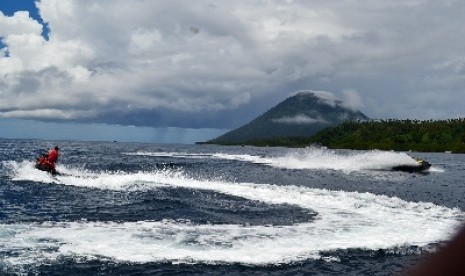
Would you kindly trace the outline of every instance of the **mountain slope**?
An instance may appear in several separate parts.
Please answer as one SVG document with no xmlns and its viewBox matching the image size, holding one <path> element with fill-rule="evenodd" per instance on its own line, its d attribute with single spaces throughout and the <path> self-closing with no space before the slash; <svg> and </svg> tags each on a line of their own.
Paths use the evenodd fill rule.
<svg viewBox="0 0 465 276">
<path fill-rule="evenodd" d="M 294 96 L 288 98 L 263 114 L 245 125 L 207 142 L 208 143 L 229 144 L 242 143 L 253 140 L 260 139 L 270 139 L 282 137 L 301 137 L 310 136 L 321 130 L 331 126 L 335 126 L 345 121 L 352 119 L 365 120 L 369 118 L 359 111 L 355 111 L 343 106 L 342 102 L 336 99 L 330 94 L 326 92 L 312 91 L 300 92 Z"/>
</svg>

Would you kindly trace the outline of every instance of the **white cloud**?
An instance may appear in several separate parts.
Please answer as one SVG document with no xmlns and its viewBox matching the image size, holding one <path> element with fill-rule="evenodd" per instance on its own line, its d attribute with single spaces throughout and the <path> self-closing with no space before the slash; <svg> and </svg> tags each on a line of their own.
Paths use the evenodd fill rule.
<svg viewBox="0 0 465 276">
<path fill-rule="evenodd" d="M 345 89 L 342 91 L 343 97 L 344 95 L 343 105 L 348 108 L 354 110 L 360 110 L 363 106 L 363 100 L 359 94 L 355 89 Z"/>
<path fill-rule="evenodd" d="M 19 72 L 32 66 L 31 60 L 33 60 L 37 54 L 41 52 L 41 48 L 45 39 L 41 35 L 43 26 L 33 19 L 29 17 L 29 13 L 25 11 L 19 11 L 14 14 L 14 16 L 9 17 L 0 12 L 0 37 L 3 43 L 7 45 L 10 58 L 6 58 L 5 55 L 0 56 L 0 74 L 7 74 L 17 72 Z"/>
<path fill-rule="evenodd" d="M 59 119 L 61 120 L 83 118 L 96 116 L 93 111 L 88 112 L 84 112 L 80 111 L 77 112 L 73 110 L 48 109 L 47 109 L 39 109 L 35 110 L 18 110 L 3 112 L 3 118 L 10 118 L 33 117 L 38 117 L 44 119 Z"/>
<path fill-rule="evenodd" d="M 129 112 L 162 110 L 166 116 L 176 117 L 179 113 L 208 118 L 217 112 L 239 109 L 242 113 L 247 105 L 252 118 L 264 110 L 255 109 L 257 101 L 280 99 L 284 99 L 289 92 L 301 89 L 331 90 L 334 94 L 319 93 L 320 97 L 329 104 L 335 105 L 337 98 L 344 98 L 345 104 L 353 108 L 366 108 L 365 112 L 375 117 L 417 116 L 408 106 L 417 105 L 431 114 L 447 115 L 448 110 L 458 110 L 461 106 L 460 101 L 449 102 L 453 107 L 442 105 L 430 105 L 430 101 L 418 101 L 423 93 L 429 97 L 440 97 L 438 90 L 458 99 L 464 98 L 465 74 L 463 69 L 463 21 L 461 11 L 465 10 L 465 2 L 459 1 L 442 2 L 427 0 L 392 2 L 352 1 L 204 1 L 42 0 L 37 3 L 41 17 L 50 29 L 49 39 L 45 40 L 41 35 L 43 27 L 25 12 L 19 12 L 11 16 L 0 15 L 0 36 L 8 48 L 8 56 L 5 49 L 0 51 L 0 117 L 14 116 L 21 117 L 48 118 L 55 116 L 70 118 L 101 116 L 111 112 L 125 114 Z M 47 114 L 36 110 L 57 110 Z M 217 118 L 227 124 L 228 118 Z"/>
<path fill-rule="evenodd" d="M 321 123 L 326 124 L 329 122 L 320 117 L 318 118 L 313 118 L 308 116 L 304 114 L 300 114 L 293 117 L 284 117 L 276 119 L 273 119 L 273 122 L 288 124 L 312 124 Z"/>
<path fill-rule="evenodd" d="M 313 94 L 319 98 L 320 100 L 321 101 L 333 107 L 337 105 L 338 102 L 340 102 L 333 93 L 325 91 L 313 91 Z"/>
<path fill-rule="evenodd" d="M 36 21 L 29 17 L 29 12 L 25 11 L 19 11 L 14 14 L 15 15 L 11 17 L 5 16 L 0 10 L 0 23 L 2 36 L 5 36 L 21 34 L 41 34 L 42 30 L 42 25 Z"/>
<path fill-rule="evenodd" d="M 135 55 L 139 54 L 144 51 L 148 50 L 153 47 L 154 47 L 156 43 L 160 43 L 162 38 L 160 32 L 156 29 L 151 31 L 149 30 L 142 29 L 138 29 L 131 35 L 129 48 L 129 52 Z"/>
<path fill-rule="evenodd" d="M 319 102 L 323 103 L 332 107 L 334 107 L 337 105 L 342 103 L 342 102 L 339 98 L 338 99 L 334 93 L 326 91 L 325 91 L 304 90 L 300 91 L 297 91 L 297 94 L 304 93 L 312 94 L 318 98 Z"/>
</svg>

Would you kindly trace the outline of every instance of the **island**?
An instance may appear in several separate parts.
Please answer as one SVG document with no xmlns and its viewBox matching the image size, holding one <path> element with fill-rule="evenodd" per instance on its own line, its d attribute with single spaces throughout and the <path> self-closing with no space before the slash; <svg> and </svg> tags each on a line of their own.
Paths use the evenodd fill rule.
<svg viewBox="0 0 465 276">
<path fill-rule="evenodd" d="M 465 153 L 465 118 L 441 120 L 384 119 L 371 119 L 360 111 L 352 109 L 328 92 L 316 91 L 302 91 L 286 99 L 255 119 L 244 125 L 206 142 L 197 142 L 201 144 L 236 145 L 297 147 L 322 146 L 333 149 L 371 150 L 376 149 L 383 150 L 433 152 Z"/>
<path fill-rule="evenodd" d="M 240 145 L 297 147 L 322 146 L 333 149 L 373 150 L 373 149 L 403 151 L 432 152 L 465 153 L 465 118 L 458 119 L 438 120 L 400 120 L 396 119 L 378 120 L 356 121 L 347 121 L 335 127 L 329 127 L 311 136 L 303 137 L 282 137 L 271 139 L 256 139 L 245 141 L 241 143 L 217 143 L 223 145 Z"/>
</svg>

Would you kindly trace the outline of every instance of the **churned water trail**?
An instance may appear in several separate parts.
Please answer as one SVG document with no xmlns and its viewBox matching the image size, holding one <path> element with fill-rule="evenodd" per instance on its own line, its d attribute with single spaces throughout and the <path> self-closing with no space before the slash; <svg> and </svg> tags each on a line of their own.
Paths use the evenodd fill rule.
<svg viewBox="0 0 465 276">
<path fill-rule="evenodd" d="M 379 170 L 389 170 L 393 167 L 399 165 L 416 165 L 417 163 L 413 157 L 404 152 L 393 152 L 373 150 L 371 151 L 354 151 L 344 154 L 339 153 L 333 150 L 310 147 L 312 148 L 299 149 L 288 151 L 283 155 L 270 156 L 260 155 L 241 154 L 219 153 L 156 152 L 138 151 L 139 152 L 126 153 L 127 155 L 160 157 L 181 158 L 189 158 L 200 159 L 204 158 L 230 160 L 240 161 L 266 165 L 283 169 L 300 169 L 329 170 L 327 169 L 346 171 Z M 435 168 L 431 170 L 438 172 L 444 172 L 439 168 Z"/>
<path fill-rule="evenodd" d="M 291 185 L 280 185 L 257 183 L 240 183 L 211 179 L 198 179 L 187 177 L 182 170 L 159 170 L 147 172 L 112 172 L 59 168 L 67 175 L 52 177 L 45 173 L 39 173 L 31 169 L 33 163 L 25 162 L 7 162 L 13 171 L 13 180 L 19 185 L 24 181 L 33 181 L 49 185 L 63 185 L 125 192 L 150 190 L 163 188 L 205 190 L 269 204 L 288 204 L 318 213 L 315 220 L 286 226 L 250 226 L 238 224 L 205 225 L 179 220 L 124 222 L 90 222 L 84 221 L 62 222 L 25 223 L 1 225 L 1 247 L 20 252 L 12 256 L 6 257 L 5 262 L 16 263 L 54 259 L 63 256 L 76 256 L 88 258 L 106 258 L 119 261 L 131 262 L 230 263 L 257 265 L 288 263 L 309 259 L 319 259 L 322 252 L 344 249 L 359 248 L 374 250 L 406 246 L 421 246 L 448 239 L 458 225 L 459 220 L 463 218 L 463 212 L 458 209 L 444 207 L 425 202 L 408 202 L 395 197 L 355 192 L 334 191 Z"/>
<path fill-rule="evenodd" d="M 0 274 L 49 275 L 59 274 L 72 275 L 106 274 L 110 275 L 173 274 L 235 274 L 254 275 L 287 274 L 390 275 L 400 272 L 421 258 L 425 251 L 433 250 L 449 239 L 464 217 L 465 203 L 463 199 L 465 188 L 463 184 L 465 160 L 462 155 L 373 151 L 332 150 L 321 148 L 292 149 L 280 148 L 224 147 L 205 145 L 162 145 L 129 143 L 17 140 L 0 140 L 0 270 Z M 63 174 L 55 177 L 35 169 L 33 163 L 38 154 L 57 143 L 63 151 L 56 169 Z M 426 175 L 391 171 L 392 166 L 413 163 L 416 156 L 434 164 Z"/>
</svg>

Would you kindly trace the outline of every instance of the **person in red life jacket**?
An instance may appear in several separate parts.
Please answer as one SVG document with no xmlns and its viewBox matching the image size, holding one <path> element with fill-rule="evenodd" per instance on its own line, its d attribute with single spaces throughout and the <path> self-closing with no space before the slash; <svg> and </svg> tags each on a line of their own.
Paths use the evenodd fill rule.
<svg viewBox="0 0 465 276">
<path fill-rule="evenodd" d="M 57 146 L 49 150 L 48 154 L 45 154 L 41 156 L 41 157 L 37 159 L 35 167 L 40 170 L 49 172 L 53 175 L 59 174 L 58 173 L 55 167 L 55 163 L 57 162 L 59 154 L 59 149 Z"/>
<path fill-rule="evenodd" d="M 49 150 L 48 155 L 48 159 L 50 162 L 51 163 L 55 164 L 57 162 L 59 154 L 59 149 L 56 145 L 54 148 Z"/>
<path fill-rule="evenodd" d="M 37 159 L 36 165 L 35 167 L 40 170 L 49 172 L 53 174 L 56 174 L 55 164 L 49 161 L 49 155 L 47 154 L 45 154 L 43 155 Z"/>
<path fill-rule="evenodd" d="M 46 159 L 47 161 L 48 159 L 48 155 L 44 154 L 40 157 L 38 159 L 37 157 L 36 164 L 39 165 L 40 165 L 44 163 Z"/>
</svg>

